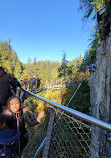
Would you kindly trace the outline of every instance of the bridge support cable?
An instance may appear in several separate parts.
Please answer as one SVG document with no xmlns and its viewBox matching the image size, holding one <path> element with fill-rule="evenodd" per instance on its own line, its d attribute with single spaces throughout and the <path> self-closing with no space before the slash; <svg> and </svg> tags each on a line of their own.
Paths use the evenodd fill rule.
<svg viewBox="0 0 111 158">
<path fill-rule="evenodd" d="M 75 95 L 82 84 L 84 80 L 81 81 L 81 82 L 72 96 L 66 106 L 68 106 L 72 100 Z"/>
<path fill-rule="evenodd" d="M 43 148 L 44 144 L 46 140 L 46 136 L 43 141 L 40 145 L 35 154 L 33 158 L 37 158 L 36 157 L 38 154 L 41 148 Z"/>
<path fill-rule="evenodd" d="M 81 82 L 72 96 L 66 106 L 68 107 L 70 103 L 74 97 L 78 90 L 82 84 L 85 78 L 84 78 Z M 61 116 L 64 112 L 63 111 L 54 125 L 54 128 L 55 126 L 61 117 Z M 85 75 L 85 77 L 86 77 L 86 76 Z"/>
<path fill-rule="evenodd" d="M 78 90 L 82 84 L 84 80 L 84 78 L 79 85 L 74 93 L 70 99 L 66 106 L 68 107 L 70 103 L 74 97 Z M 63 115 L 64 111 L 62 112 L 61 113 L 58 119 L 54 125 L 54 128 L 61 117 Z"/>
</svg>

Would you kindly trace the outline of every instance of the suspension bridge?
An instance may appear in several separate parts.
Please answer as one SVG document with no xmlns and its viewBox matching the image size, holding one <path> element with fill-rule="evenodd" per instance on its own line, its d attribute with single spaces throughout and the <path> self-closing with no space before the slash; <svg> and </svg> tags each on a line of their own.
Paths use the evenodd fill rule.
<svg viewBox="0 0 111 158">
<path fill-rule="evenodd" d="M 30 100 L 24 104 L 27 105 L 35 99 L 39 102 L 44 102 L 44 103 L 46 110 L 46 116 L 43 122 L 43 123 L 42 127 L 40 131 L 38 131 L 32 135 L 31 139 L 36 140 L 36 144 L 29 146 L 30 150 L 28 157 L 33 158 L 99 158 L 99 143 L 97 144 L 97 140 L 100 135 L 105 137 L 105 139 L 103 143 L 102 148 L 106 149 L 110 142 L 108 139 L 110 140 L 111 125 L 107 123 L 80 112 L 70 108 L 68 106 L 79 88 L 82 84 L 82 81 L 74 81 L 70 80 L 70 82 L 68 78 L 65 81 L 61 80 L 55 81 L 44 87 L 45 88 L 41 87 L 40 89 L 32 91 L 22 88 L 20 89 L 20 93 L 18 94 L 23 100 L 23 95 L 25 94 L 29 97 L 30 95 L 31 99 L 32 100 Z M 77 86 L 77 88 L 70 100 L 66 106 L 62 105 L 37 95 L 41 90 L 45 89 L 45 90 L 62 88 L 67 87 L 67 86 L 69 82 L 69 86 L 73 84 Z M 108 134 L 109 132 L 109 138 L 106 138 L 106 134 Z M 22 156 L 25 158 L 25 154 Z M 72 87 L 74 86 L 70 86 L 68 87 Z M 105 153 L 103 153 L 103 157 Z"/>
</svg>

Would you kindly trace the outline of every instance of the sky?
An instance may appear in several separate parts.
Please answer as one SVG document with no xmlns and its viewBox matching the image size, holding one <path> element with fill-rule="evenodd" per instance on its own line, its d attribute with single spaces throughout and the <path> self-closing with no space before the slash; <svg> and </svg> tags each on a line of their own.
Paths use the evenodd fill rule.
<svg viewBox="0 0 111 158">
<path fill-rule="evenodd" d="M 13 50 L 15 50 L 21 62 L 26 63 L 30 56 L 32 63 L 36 56 L 37 61 L 45 61 L 43 60 L 57 61 L 61 62 L 64 52 L 66 53 L 66 59 L 69 61 L 73 60 L 77 58 L 81 55 L 84 57 L 85 51 L 88 49 L 90 42 L 89 40 L 92 29 L 94 26 L 94 22 L 90 20 L 89 22 L 84 25 L 82 21 L 82 12 L 78 12 L 79 7 L 80 5 L 79 0 L 1 0 L 0 3 L 0 40 L 6 41 L 10 38 Z"/>
</svg>

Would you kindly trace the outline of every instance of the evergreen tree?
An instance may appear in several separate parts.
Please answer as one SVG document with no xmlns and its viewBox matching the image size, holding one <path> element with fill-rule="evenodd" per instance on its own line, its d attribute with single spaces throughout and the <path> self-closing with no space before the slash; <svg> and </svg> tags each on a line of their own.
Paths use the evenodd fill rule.
<svg viewBox="0 0 111 158">
<path fill-rule="evenodd" d="M 10 60 L 11 52 L 11 50 L 9 46 L 7 41 L 3 42 L 2 40 L 0 43 L 0 65 L 3 66 L 4 66 L 4 64 L 6 60 Z"/>
<path fill-rule="evenodd" d="M 73 60 L 68 62 L 68 66 L 72 66 L 74 70 L 75 69 L 79 68 L 83 60 L 82 56 L 80 55 L 81 56 Z"/>
<path fill-rule="evenodd" d="M 16 63 L 14 73 L 15 77 L 17 78 L 21 78 L 22 71 L 21 67 L 21 63 L 19 61 L 17 62 Z"/>
<path fill-rule="evenodd" d="M 68 66 L 67 65 L 68 61 L 66 59 L 66 54 L 64 52 L 63 56 L 62 63 L 59 69 L 58 70 L 58 77 L 64 77 L 64 80 L 66 76 L 71 74 L 72 72 L 72 68 Z"/>
<path fill-rule="evenodd" d="M 6 67 L 11 75 L 12 71 L 12 68 L 9 60 L 7 60 L 3 63 L 3 67 Z"/>
<path fill-rule="evenodd" d="M 27 61 L 27 64 L 30 65 L 31 63 L 31 58 L 29 57 Z"/>
<path fill-rule="evenodd" d="M 99 45 L 100 45 L 100 40 L 98 31 L 97 33 L 95 32 L 94 38 L 91 43 L 90 45 L 91 45 L 89 50 L 86 51 L 84 57 L 83 61 L 79 69 L 81 70 L 79 71 L 85 71 L 87 67 L 94 63 L 96 58 L 96 51 Z"/>
<path fill-rule="evenodd" d="M 13 74 L 11 73 L 16 73 L 17 76 L 20 76 L 22 72 L 23 67 L 21 66 L 19 65 L 21 65 L 19 61 L 18 57 L 15 51 L 14 52 L 11 46 L 10 41 L 10 40 L 6 41 L 1 41 L 0 44 L 0 66 L 6 67 L 9 71 L 9 73 Z M 18 75 L 17 71 L 18 73 L 18 69 L 20 69 L 19 71 L 19 75 Z"/>
<path fill-rule="evenodd" d="M 111 0 L 80 0 L 80 6 L 79 10 L 82 10 L 83 12 L 83 18 L 82 18 L 84 22 L 84 20 L 88 20 L 89 17 L 91 17 L 91 14 L 93 18 L 91 19 L 95 19 L 97 17 L 96 14 L 98 12 L 102 10 L 102 11 L 106 13 L 104 14 L 107 14 L 107 11 L 111 9 L 110 8 L 109 4 L 111 1 Z"/>
<path fill-rule="evenodd" d="M 12 68 L 12 72 L 14 72 L 16 63 L 19 62 L 19 61 L 18 57 L 15 51 L 13 51 L 11 55 L 11 62 Z"/>
<path fill-rule="evenodd" d="M 34 64 L 37 62 L 36 57 L 35 57 L 33 61 Z"/>
</svg>

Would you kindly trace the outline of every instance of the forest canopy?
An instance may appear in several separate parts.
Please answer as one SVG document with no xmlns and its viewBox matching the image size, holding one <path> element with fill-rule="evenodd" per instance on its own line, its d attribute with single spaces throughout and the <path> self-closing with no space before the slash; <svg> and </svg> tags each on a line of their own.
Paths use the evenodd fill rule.
<svg viewBox="0 0 111 158">
<path fill-rule="evenodd" d="M 30 56 L 28 59 L 26 64 L 22 63 L 21 62 L 18 57 L 16 51 L 12 49 L 11 43 L 10 40 L 6 40 L 8 41 L 1 41 L 0 44 L 0 66 L 9 68 L 8 69 L 10 74 L 14 74 L 17 79 L 21 78 L 21 79 L 26 75 L 30 78 L 37 75 L 41 77 L 43 79 L 57 79 L 58 77 L 58 69 L 62 66 L 63 62 L 63 58 L 60 64 L 60 62 L 48 61 L 50 60 L 44 61 L 37 61 L 35 57 L 32 63 Z M 77 58 L 71 61 L 67 61 L 67 68 L 71 67 L 71 74 L 80 64 L 81 66 L 82 58 L 80 54 L 80 57 Z M 62 54 L 61 57 L 62 59 Z"/>
</svg>

